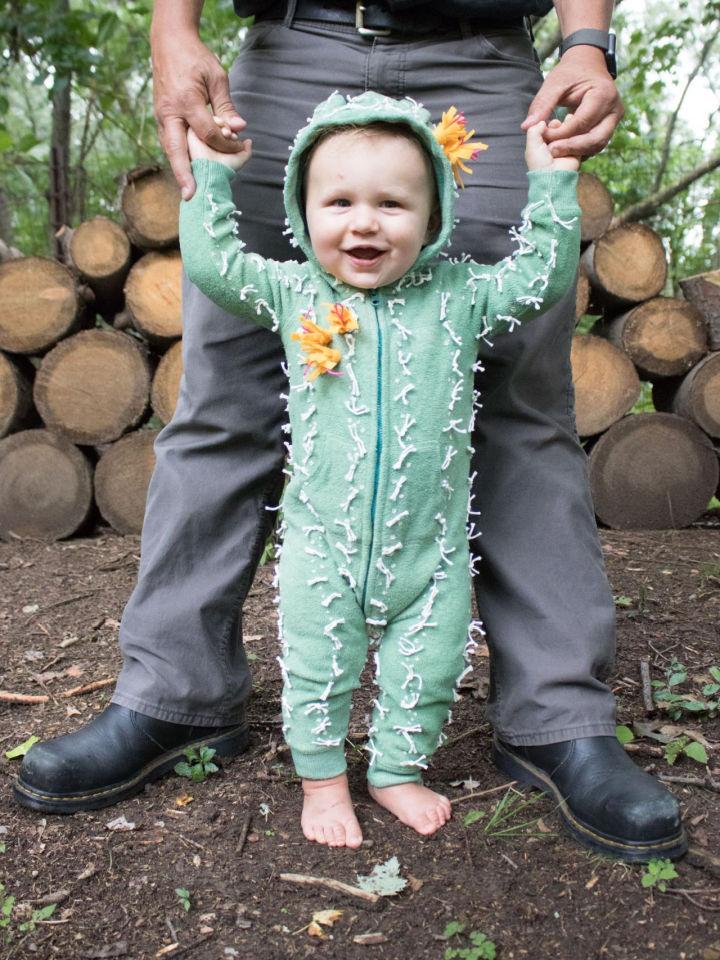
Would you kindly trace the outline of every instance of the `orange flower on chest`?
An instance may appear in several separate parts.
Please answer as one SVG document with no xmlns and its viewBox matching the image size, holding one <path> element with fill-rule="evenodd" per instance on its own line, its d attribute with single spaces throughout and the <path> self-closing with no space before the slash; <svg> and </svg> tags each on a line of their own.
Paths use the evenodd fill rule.
<svg viewBox="0 0 720 960">
<path fill-rule="evenodd" d="M 333 373 L 334 369 L 340 362 L 341 356 L 340 351 L 327 347 L 332 339 L 332 333 L 322 328 L 309 319 L 306 315 L 301 315 L 300 320 L 302 332 L 291 333 L 291 339 L 299 342 L 307 366 L 306 375 L 307 379 L 312 380 L 325 373 Z"/>
<path fill-rule="evenodd" d="M 336 302 L 330 306 L 330 309 L 326 318 L 328 323 L 335 332 L 343 334 L 354 331 L 358 329 L 358 323 L 357 316 L 352 309 L 342 304 Z"/>
</svg>

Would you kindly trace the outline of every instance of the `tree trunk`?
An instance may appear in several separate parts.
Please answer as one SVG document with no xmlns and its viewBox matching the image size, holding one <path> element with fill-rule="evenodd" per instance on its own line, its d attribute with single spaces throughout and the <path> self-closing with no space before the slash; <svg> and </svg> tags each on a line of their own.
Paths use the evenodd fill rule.
<svg viewBox="0 0 720 960">
<path fill-rule="evenodd" d="M 17 538 L 38 538 L 44 540 L 54 540 L 73 535 L 88 517 L 92 506 L 92 469 L 86 457 L 73 444 L 49 431 L 38 429 L 16 433 L 0 441 L 0 537 L 8 541 Z"/>
<path fill-rule="evenodd" d="M 52 95 L 52 125 L 50 149 L 50 175 L 49 179 L 50 207 L 50 229 L 55 256 L 63 261 L 63 247 L 56 234 L 64 224 L 71 224 L 73 218 L 70 195 L 70 141 L 71 119 L 71 85 L 72 73 L 58 70 L 55 74 Z M 59 23 L 69 14 L 69 0 L 54 0 L 54 16 Z"/>
<path fill-rule="evenodd" d="M 708 351 L 706 330 L 700 313 L 693 305 L 676 298 L 656 297 L 615 318 L 605 329 L 611 342 L 625 351 L 647 379 L 683 375 L 693 367 Z"/>
<path fill-rule="evenodd" d="M 637 401 L 641 392 L 641 384 L 634 366 L 625 353 L 603 338 L 590 335 L 576 335 L 573 339 L 571 354 L 572 371 L 575 394 L 575 414 L 577 430 L 580 436 L 590 436 L 601 433 L 627 413 Z"/>
<path fill-rule="evenodd" d="M 150 379 L 149 365 L 142 349 L 134 338 L 122 333 L 97 329 L 80 333 L 61 342 L 44 359 L 37 373 L 34 392 L 35 404 L 46 425 L 76 443 L 90 445 L 112 442 L 139 423 L 148 406 Z"/>
<path fill-rule="evenodd" d="M 95 493 L 97 505 L 103 517 L 119 534 L 139 534 L 142 529 L 148 487 L 155 464 L 153 445 L 159 431 L 139 430 L 129 434 L 110 446 L 103 454 L 96 468 L 95 477 Z"/>
<path fill-rule="evenodd" d="M 147 253 L 131 267 L 125 285 L 126 308 L 131 312 L 134 327 L 155 346 L 163 349 L 169 346 L 182 335 L 181 303 L 181 277 L 182 265 L 179 251 Z"/>
<path fill-rule="evenodd" d="M 589 459 L 590 486 L 596 514 L 602 522 L 615 529 L 662 529 L 687 527 L 705 512 L 708 503 L 717 490 L 719 472 L 718 459 L 710 440 L 697 426 L 678 416 L 664 413 L 647 413 L 627 416 L 611 427 L 592 448 Z"/>
</svg>

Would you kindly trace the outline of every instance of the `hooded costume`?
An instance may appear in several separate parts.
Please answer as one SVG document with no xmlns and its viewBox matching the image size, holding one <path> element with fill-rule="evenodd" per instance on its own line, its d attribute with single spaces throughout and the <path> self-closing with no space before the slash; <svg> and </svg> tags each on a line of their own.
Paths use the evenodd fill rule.
<svg viewBox="0 0 720 960">
<path fill-rule="evenodd" d="M 441 257 L 453 227 L 455 187 L 452 167 L 421 104 L 368 92 L 350 99 L 336 93 L 319 105 L 291 148 L 284 189 L 288 229 L 308 261 L 272 261 L 243 250 L 230 188 L 233 170 L 217 161 L 193 160 L 196 193 L 181 205 L 180 234 L 183 263 L 190 280 L 222 308 L 280 333 L 287 357 L 289 430 L 286 488 L 282 506 L 284 540 L 278 569 L 284 730 L 299 776 L 318 780 L 342 774 L 352 691 L 358 686 L 370 639 L 373 643 L 378 691 L 370 727 L 368 780 L 378 788 L 420 778 L 439 742 L 457 681 L 470 669 L 466 662 L 473 645 L 469 574 L 478 558 L 471 556 L 468 543 L 479 536 L 468 484 L 474 422 L 479 406 L 474 384 L 478 341 L 511 329 L 555 304 L 574 282 L 578 262 L 580 213 L 576 199 L 576 172 L 529 172 L 530 192 L 520 228 L 510 230 L 518 250 L 494 267 Z M 354 289 L 323 270 L 313 252 L 302 211 L 303 155 L 327 128 L 376 122 L 404 122 L 415 132 L 431 158 L 441 211 L 440 230 L 403 277 L 377 290 Z"/>
</svg>

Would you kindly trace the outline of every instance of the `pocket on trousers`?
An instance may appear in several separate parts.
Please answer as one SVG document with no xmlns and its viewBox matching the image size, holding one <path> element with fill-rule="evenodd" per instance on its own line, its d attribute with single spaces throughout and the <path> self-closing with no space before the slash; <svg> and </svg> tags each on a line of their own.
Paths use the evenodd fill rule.
<svg viewBox="0 0 720 960">
<path fill-rule="evenodd" d="M 242 42 L 237 56 L 229 70 L 231 75 L 237 64 L 241 62 L 247 54 L 263 46 L 266 40 L 278 27 L 282 26 L 282 21 L 262 21 L 249 27 L 245 36 Z"/>
<path fill-rule="evenodd" d="M 503 28 L 487 30 L 477 36 L 487 56 L 504 61 L 526 64 L 538 72 L 540 71 L 533 45 L 528 33 L 522 27 L 516 28 Z"/>
</svg>

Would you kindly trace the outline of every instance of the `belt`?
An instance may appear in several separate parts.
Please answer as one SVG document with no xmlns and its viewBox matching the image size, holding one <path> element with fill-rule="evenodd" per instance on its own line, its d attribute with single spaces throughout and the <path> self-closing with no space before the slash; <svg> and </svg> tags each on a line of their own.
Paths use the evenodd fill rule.
<svg viewBox="0 0 720 960">
<path fill-rule="evenodd" d="M 351 3 L 321 3 L 314 0 L 297 0 L 293 20 L 318 22 L 354 29 L 362 36 L 373 37 L 420 36 L 441 32 L 455 31 L 460 32 L 466 27 L 476 30 L 486 27 L 523 27 L 524 18 L 463 18 L 444 16 L 440 13 L 415 9 L 403 15 L 393 12 L 383 2 Z M 287 2 L 275 2 L 256 16 L 256 20 L 286 19 Z"/>
</svg>

